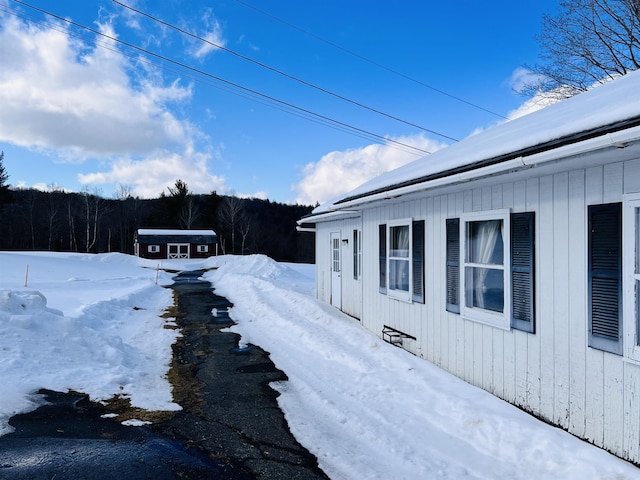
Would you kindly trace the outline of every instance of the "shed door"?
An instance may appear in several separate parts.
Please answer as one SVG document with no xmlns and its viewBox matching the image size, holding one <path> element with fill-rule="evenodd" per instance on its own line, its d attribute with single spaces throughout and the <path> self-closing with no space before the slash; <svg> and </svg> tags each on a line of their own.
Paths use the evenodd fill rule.
<svg viewBox="0 0 640 480">
<path fill-rule="evenodd" d="M 341 309 L 341 256 L 340 245 L 341 241 L 339 232 L 332 232 L 330 237 L 331 239 L 331 260 L 332 264 L 331 269 L 331 304 Z"/>
<path fill-rule="evenodd" d="M 189 248 L 190 244 L 176 244 L 168 243 L 168 257 L 166 258 L 173 259 L 184 259 L 189 258 Z"/>
</svg>

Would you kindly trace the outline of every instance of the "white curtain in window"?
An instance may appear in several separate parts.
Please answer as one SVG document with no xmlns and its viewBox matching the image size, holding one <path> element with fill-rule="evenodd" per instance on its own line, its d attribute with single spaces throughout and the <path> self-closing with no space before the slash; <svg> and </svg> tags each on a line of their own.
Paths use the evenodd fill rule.
<svg viewBox="0 0 640 480">
<path fill-rule="evenodd" d="M 406 225 L 401 227 L 394 227 L 395 241 L 394 250 L 391 254 L 392 256 L 403 257 L 409 257 L 409 229 Z"/>
<path fill-rule="evenodd" d="M 478 226 L 477 236 L 480 238 L 474 239 L 474 243 L 478 241 L 475 252 L 477 256 L 474 260 L 475 263 L 488 264 L 491 262 L 495 248 L 502 226 L 502 221 L 498 220 L 482 221 Z M 485 282 L 489 269 L 485 268 L 476 268 L 474 278 L 475 286 L 474 284 L 475 295 L 478 307 L 484 308 L 485 304 L 485 295 L 486 291 Z"/>
</svg>

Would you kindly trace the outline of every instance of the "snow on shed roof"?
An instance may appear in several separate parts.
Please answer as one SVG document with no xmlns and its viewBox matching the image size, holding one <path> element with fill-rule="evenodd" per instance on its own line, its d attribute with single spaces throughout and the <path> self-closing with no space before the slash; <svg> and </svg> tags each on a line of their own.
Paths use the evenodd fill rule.
<svg viewBox="0 0 640 480">
<path fill-rule="evenodd" d="M 340 204 L 349 200 L 363 198 L 382 191 L 388 191 L 416 180 L 442 172 L 448 172 L 488 160 L 523 152 L 538 146 L 548 145 L 553 149 L 554 142 L 603 127 L 634 119 L 640 119 L 640 71 L 636 71 L 574 97 L 567 99 L 525 116 L 512 120 L 471 136 L 446 148 L 426 156 L 373 179 L 351 191 L 335 198 L 319 206 L 312 212 L 312 216 L 330 212 L 340 208 Z"/>
<path fill-rule="evenodd" d="M 138 229 L 138 235 L 172 235 L 174 236 L 179 235 L 188 236 L 203 235 L 214 236 L 217 234 L 212 230 L 190 230 L 168 229 Z"/>
</svg>

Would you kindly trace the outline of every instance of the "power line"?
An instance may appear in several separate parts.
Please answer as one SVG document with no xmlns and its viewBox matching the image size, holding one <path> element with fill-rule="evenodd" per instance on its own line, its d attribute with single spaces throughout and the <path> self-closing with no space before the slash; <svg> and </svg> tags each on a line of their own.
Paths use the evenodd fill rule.
<svg viewBox="0 0 640 480">
<path fill-rule="evenodd" d="M 301 115 L 313 117 L 321 123 L 326 122 L 351 133 L 355 132 L 356 136 L 364 136 L 375 139 L 391 146 L 401 147 L 402 150 L 408 149 L 416 153 L 423 154 L 430 154 L 431 152 L 354 126 L 298 106 L 222 78 L 161 55 L 137 46 L 60 16 L 21 1 L 22 0 L 13 0 L 20 4 L 66 23 L 121 44 L 133 49 L 206 77 L 210 78 L 254 96 L 258 97 L 269 102 L 273 102 L 286 109 L 292 109 Z"/>
<path fill-rule="evenodd" d="M 331 41 L 310 32 L 259 8 L 240 0 L 235 0 L 236 2 L 261 14 L 279 22 L 293 29 L 355 57 L 398 76 L 427 88 L 440 94 L 488 113 L 503 119 L 508 119 L 507 117 L 469 101 L 444 91 L 412 77 L 382 64 L 376 61 L 357 53 Z"/>
<path fill-rule="evenodd" d="M 333 124 L 329 121 L 325 121 L 267 100 L 227 85 L 221 85 L 205 80 L 190 73 L 177 69 L 170 68 L 159 62 L 155 62 L 143 56 L 135 56 L 117 48 L 113 48 L 105 42 L 95 39 L 96 45 L 99 47 L 129 58 L 135 61 L 157 66 L 165 70 L 182 76 L 211 87 L 218 89 L 227 93 L 251 100 L 264 105 L 315 123 L 361 138 L 380 143 L 380 138 L 373 137 L 364 133 L 353 131 L 348 128 Z M 7 8 L 0 5 L 0 10 L 6 13 L 23 19 L 29 22 L 41 24 L 51 29 L 79 39 L 85 40 L 85 36 L 78 35 L 67 29 L 63 29 L 57 24 L 44 21 L 33 16 L 20 13 L 13 9 Z M 416 151 L 416 147 L 404 148 L 399 144 L 389 146 L 416 155 L 421 155 L 425 153 L 431 153 L 424 150 Z"/>
<path fill-rule="evenodd" d="M 140 10 L 125 4 L 117 0 L 111 1 L 123 7 L 146 17 L 160 24 L 175 30 L 190 37 L 206 43 L 221 50 L 280 75 L 304 85 L 354 105 L 367 110 L 432 134 L 457 142 L 459 140 L 447 135 L 402 119 L 396 116 L 381 111 L 344 96 L 336 93 L 292 75 L 247 56 L 185 30 L 179 27 Z"/>
</svg>

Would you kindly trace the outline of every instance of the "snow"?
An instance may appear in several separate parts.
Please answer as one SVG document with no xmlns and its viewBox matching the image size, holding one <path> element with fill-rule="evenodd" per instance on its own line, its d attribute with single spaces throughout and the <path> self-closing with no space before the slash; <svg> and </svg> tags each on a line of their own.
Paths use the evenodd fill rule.
<svg viewBox="0 0 640 480">
<path fill-rule="evenodd" d="M 315 208 L 313 214 L 327 213 L 339 207 L 338 202 L 350 197 L 364 195 L 425 176 L 472 164 L 484 160 L 505 155 L 571 135 L 630 119 L 640 117 L 640 71 L 636 71 L 576 96 L 548 106 L 543 109 L 496 126 L 471 136 L 459 142 L 370 180 L 354 190 L 339 196 Z"/>
<path fill-rule="evenodd" d="M 138 229 L 138 235 L 144 236 L 149 235 L 181 235 L 186 236 L 205 235 L 214 236 L 217 234 L 212 230 L 190 230 L 168 229 Z"/>
<path fill-rule="evenodd" d="M 278 401 L 296 438 L 318 457 L 321 468 L 333 479 L 472 478 L 637 479 L 640 472 L 634 466 L 528 415 L 514 407 L 369 333 L 355 320 L 314 298 L 314 266 L 277 263 L 264 256 L 226 256 L 200 260 L 164 260 L 163 267 L 180 270 L 219 267 L 204 274 L 214 285 L 217 293 L 226 297 L 234 304 L 229 313 L 237 323 L 229 329 L 241 335 L 243 344 L 253 343 L 270 352 L 274 364 L 286 373 L 288 381 L 271 384 L 280 394 Z M 96 255 L 0 253 L 2 276 L 0 280 L 0 375 L 4 382 L 0 395 L 0 434 L 9 432 L 8 417 L 34 409 L 42 401 L 33 393 L 42 388 L 83 391 L 97 401 L 121 393 L 128 396 L 134 405 L 149 409 L 176 409 L 166 378 L 172 344 L 180 333 L 163 327 L 168 321 L 158 317 L 171 302 L 171 291 L 161 287 L 170 283 L 172 274 L 156 270 L 158 263 L 119 254 Z M 26 264 L 30 264 L 28 286 L 24 287 Z"/>
</svg>

